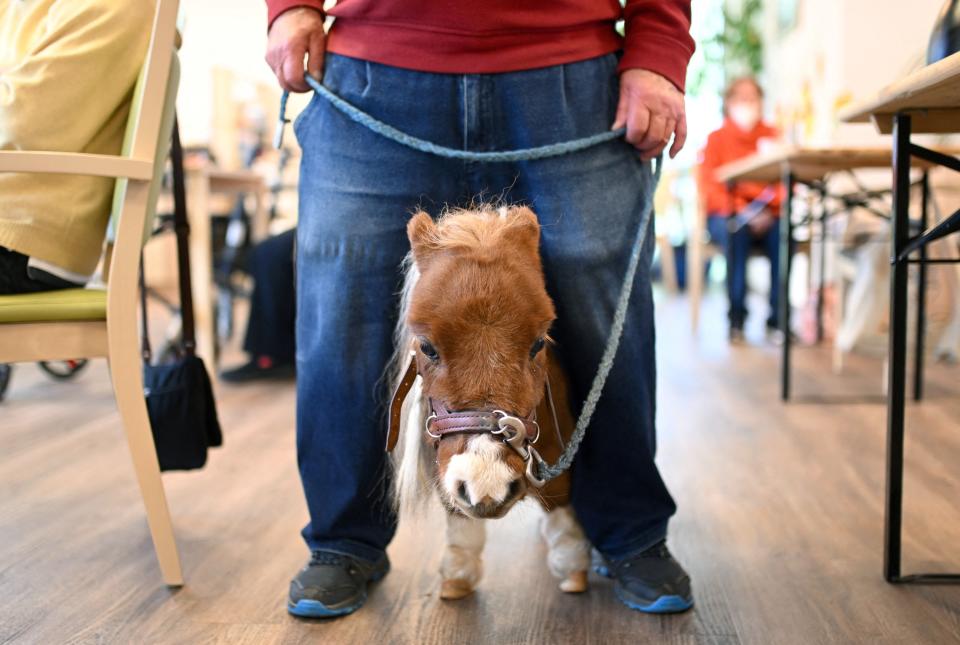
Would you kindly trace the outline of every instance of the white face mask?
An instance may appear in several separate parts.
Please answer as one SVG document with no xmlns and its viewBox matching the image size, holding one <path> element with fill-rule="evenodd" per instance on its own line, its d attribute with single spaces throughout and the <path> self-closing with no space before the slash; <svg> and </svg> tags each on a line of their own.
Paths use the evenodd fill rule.
<svg viewBox="0 0 960 645">
<path fill-rule="evenodd" d="M 761 116 L 760 106 L 752 103 L 737 103 L 729 106 L 728 113 L 729 117 L 734 124 L 744 132 L 751 132 L 760 120 Z"/>
</svg>

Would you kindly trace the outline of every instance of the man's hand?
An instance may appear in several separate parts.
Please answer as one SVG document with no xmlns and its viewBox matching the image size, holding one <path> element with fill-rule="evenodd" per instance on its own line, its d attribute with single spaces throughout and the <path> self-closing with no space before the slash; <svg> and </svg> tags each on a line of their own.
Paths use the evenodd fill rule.
<svg viewBox="0 0 960 645">
<path fill-rule="evenodd" d="M 776 218 L 774 216 L 766 207 L 762 212 L 753 218 L 748 223 L 748 227 L 755 237 L 760 237 L 765 235 L 773 226 L 776 222 Z"/>
<path fill-rule="evenodd" d="M 627 126 L 626 140 L 640 151 L 642 159 L 649 160 L 661 155 L 673 136 L 673 143 L 670 153 L 671 158 L 681 151 L 686 141 L 687 133 L 684 95 L 669 80 L 658 74 L 644 69 L 629 69 L 622 73 L 620 79 L 620 94 L 615 121 L 611 129 Z"/>
<path fill-rule="evenodd" d="M 269 31 L 266 61 L 274 72 L 284 90 L 298 92 L 306 92 L 310 89 L 304 79 L 304 58 L 307 57 L 307 73 L 319 80 L 322 75 L 325 46 L 325 35 L 323 27 L 323 17 L 317 10 L 305 7 L 298 7 L 285 12 L 275 19 Z"/>
</svg>

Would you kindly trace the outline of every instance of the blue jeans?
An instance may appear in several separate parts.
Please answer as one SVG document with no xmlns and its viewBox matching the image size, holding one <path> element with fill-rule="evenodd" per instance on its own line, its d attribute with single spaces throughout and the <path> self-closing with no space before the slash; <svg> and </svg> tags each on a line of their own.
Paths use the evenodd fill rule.
<svg viewBox="0 0 960 645">
<path fill-rule="evenodd" d="M 387 503 L 390 475 L 384 450 L 387 387 L 380 377 L 391 354 L 401 278 L 398 268 L 409 247 L 404 225 L 417 206 L 436 216 L 444 204 L 465 205 L 474 197 L 528 203 L 542 222 L 542 254 L 549 292 L 555 300 L 558 318 L 552 332 L 571 377 L 575 410 L 579 410 L 602 354 L 644 199 L 652 187 L 652 169 L 622 140 L 548 160 L 492 164 L 453 161 L 417 152 L 385 139 L 348 119 L 316 95 L 294 125 L 302 148 L 297 263 L 298 462 L 311 520 L 302 533 L 310 549 L 333 549 L 373 561 L 381 555 L 395 533 L 396 520 Z M 560 66 L 495 75 L 455 75 L 418 72 L 327 54 L 324 83 L 343 98 L 396 128 L 442 145 L 479 151 L 524 148 L 577 138 L 606 130 L 613 120 L 618 94 L 615 55 Z M 588 537 L 605 556 L 618 557 L 643 549 L 663 539 L 675 506 L 655 465 L 655 358 L 654 317 L 649 268 L 654 243 L 650 234 L 618 356 L 574 467 L 573 504 Z"/>
<path fill-rule="evenodd" d="M 727 286 L 730 305 L 729 316 L 731 326 L 742 329 L 747 315 L 746 299 L 747 291 L 747 264 L 751 248 L 755 244 L 759 244 L 770 262 L 770 289 L 769 298 L 770 312 L 767 319 L 768 327 L 778 327 L 780 232 L 779 220 L 769 228 L 767 232 L 756 238 L 748 226 L 744 226 L 731 235 L 729 225 L 735 221 L 723 215 L 710 215 L 707 219 L 707 229 L 712 241 L 722 249 L 727 260 Z"/>
</svg>

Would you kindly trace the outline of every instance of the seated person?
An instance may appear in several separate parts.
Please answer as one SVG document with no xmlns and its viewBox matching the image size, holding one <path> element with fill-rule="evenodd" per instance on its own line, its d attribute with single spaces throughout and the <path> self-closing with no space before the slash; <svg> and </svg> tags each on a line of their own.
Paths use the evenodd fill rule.
<svg viewBox="0 0 960 645">
<path fill-rule="evenodd" d="M 0 150 L 55 151 L 117 155 L 121 152 L 131 99 L 147 50 L 154 10 L 153 3 L 122 0 L 19 0 L 0 3 Z M 0 295 L 34 292 L 85 285 L 99 261 L 110 212 L 115 179 L 69 175 L 0 173 Z"/>
<path fill-rule="evenodd" d="M 700 190 L 706 202 L 707 228 L 713 242 L 722 248 L 727 259 L 730 335 L 732 341 L 742 340 L 744 323 L 747 315 L 746 300 L 746 267 L 751 245 L 760 244 L 769 260 L 771 273 L 770 310 L 766 328 L 773 334 L 778 334 L 779 235 L 778 216 L 782 193 L 781 188 L 750 182 L 738 182 L 732 193 L 726 183 L 717 180 L 716 171 L 719 167 L 757 152 L 761 140 L 778 138 L 777 130 L 762 121 L 763 90 L 754 78 L 746 77 L 734 80 L 724 96 L 724 122 L 721 128 L 711 134 L 702 153 L 699 175 Z"/>
<path fill-rule="evenodd" d="M 295 319 L 296 311 L 294 287 L 294 252 L 296 228 L 259 242 L 250 252 L 247 269 L 254 281 L 254 289 L 251 297 L 249 319 L 243 348 L 249 354 L 249 360 L 246 364 L 221 373 L 221 379 L 226 382 L 237 383 L 264 379 L 293 377 L 295 373 Z"/>
</svg>

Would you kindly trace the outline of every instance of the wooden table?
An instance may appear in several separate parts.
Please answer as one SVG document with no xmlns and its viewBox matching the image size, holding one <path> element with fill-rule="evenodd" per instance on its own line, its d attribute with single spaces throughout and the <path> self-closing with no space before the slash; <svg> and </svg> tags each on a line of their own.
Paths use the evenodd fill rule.
<svg viewBox="0 0 960 645">
<path fill-rule="evenodd" d="M 892 151 L 890 146 L 870 147 L 786 147 L 772 152 L 758 153 L 720 167 L 717 171 L 717 179 L 732 185 L 742 181 L 773 183 L 782 182 L 791 196 L 797 183 L 809 185 L 821 196 L 821 206 L 828 196 L 826 189 L 826 180 L 831 174 L 864 169 L 889 167 Z M 788 402 L 791 395 L 791 356 L 793 343 L 790 332 L 792 312 L 789 301 L 789 287 L 792 268 L 792 254 L 794 229 L 792 200 L 788 198 L 783 201 L 781 217 L 780 285 L 770 287 L 781 289 L 779 319 L 784 335 L 781 364 L 781 399 Z M 820 283 L 820 294 L 817 305 L 817 338 L 822 340 L 823 332 L 822 314 L 825 262 L 826 210 L 824 206 L 819 211 L 820 243 L 819 247 Z M 917 398 L 922 394 L 922 356 L 915 372 L 915 391 Z M 934 164 L 921 158 L 916 165 L 928 169 Z M 924 193 L 929 194 L 926 174 L 923 181 Z M 922 334 L 922 323 L 918 328 L 918 334 Z"/>
<path fill-rule="evenodd" d="M 785 174 L 791 174 L 795 182 L 810 184 L 821 181 L 832 173 L 871 168 L 889 168 L 892 152 L 890 145 L 873 147 L 822 147 L 806 148 L 790 147 L 767 153 L 760 153 L 725 165 L 718 169 L 717 176 L 720 181 L 729 182 L 750 181 L 776 183 L 783 180 Z M 920 159 L 918 166 L 929 168 L 932 164 Z"/>
<path fill-rule="evenodd" d="M 249 194 L 254 196 L 256 204 L 251 233 L 252 239 L 259 240 L 266 236 L 268 223 L 266 213 L 266 183 L 259 174 L 249 171 L 227 171 L 208 165 L 186 168 L 185 180 L 188 216 L 190 225 L 190 254 L 195 312 L 197 352 L 216 375 L 217 361 L 217 343 L 215 310 L 216 302 L 214 284 L 211 232 L 211 196 Z"/>
<path fill-rule="evenodd" d="M 911 241 L 909 228 L 910 172 L 912 159 L 919 159 L 960 172 L 960 160 L 953 156 L 914 144 L 911 135 L 921 133 L 960 133 L 960 52 L 914 73 L 889 86 L 875 97 L 846 111 L 840 118 L 849 122 L 873 122 L 880 132 L 893 134 L 892 155 L 894 209 L 891 222 L 893 250 L 890 309 L 886 492 L 884 540 L 884 576 L 888 582 L 960 582 L 959 574 L 929 574 L 901 575 L 904 435 L 907 338 L 907 283 L 909 263 L 918 262 L 922 276 L 926 261 L 923 245 L 918 249 L 919 257 L 911 260 L 908 245 Z"/>
</svg>

